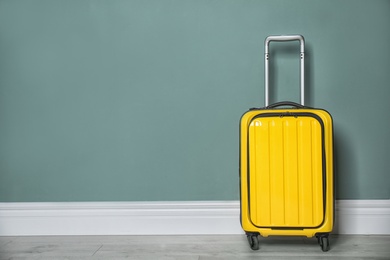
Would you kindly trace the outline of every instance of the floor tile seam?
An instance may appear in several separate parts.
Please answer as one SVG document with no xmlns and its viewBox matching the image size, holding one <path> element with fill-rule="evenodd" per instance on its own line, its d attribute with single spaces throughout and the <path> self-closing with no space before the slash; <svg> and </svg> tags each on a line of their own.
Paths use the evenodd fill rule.
<svg viewBox="0 0 390 260">
<path fill-rule="evenodd" d="M 0 245 L 0 250 L 3 246 L 4 248 L 13 243 L 13 242 L 11 239 L 10 241 L 4 242 L 4 243 Z M 0 252 L 1 254 L 1 250 Z"/>
<path fill-rule="evenodd" d="M 92 255 L 92 256 L 96 256 L 94 255 L 105 245 L 101 245 Z"/>
</svg>

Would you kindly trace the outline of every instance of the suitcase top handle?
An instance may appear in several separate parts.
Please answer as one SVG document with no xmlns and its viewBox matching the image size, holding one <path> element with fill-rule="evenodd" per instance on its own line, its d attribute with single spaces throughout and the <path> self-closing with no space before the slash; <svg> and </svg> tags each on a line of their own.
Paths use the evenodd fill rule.
<svg viewBox="0 0 390 260">
<path fill-rule="evenodd" d="M 283 102 L 278 102 L 270 105 L 266 107 L 267 109 L 276 108 L 282 106 L 291 106 L 297 108 L 309 108 L 297 103 L 289 101 L 281 101 Z"/>
<path fill-rule="evenodd" d="M 269 106 L 269 57 L 270 59 L 269 50 L 269 46 L 271 41 L 276 41 L 280 42 L 289 41 L 300 41 L 300 95 L 300 102 L 303 107 L 304 105 L 304 37 L 301 35 L 282 35 L 278 36 L 268 36 L 265 40 L 265 106 Z"/>
</svg>

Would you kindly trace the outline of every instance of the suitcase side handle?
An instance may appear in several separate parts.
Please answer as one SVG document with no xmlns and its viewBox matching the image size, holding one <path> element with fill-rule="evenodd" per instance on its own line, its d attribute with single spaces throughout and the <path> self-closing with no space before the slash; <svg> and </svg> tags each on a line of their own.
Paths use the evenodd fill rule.
<svg viewBox="0 0 390 260">
<path fill-rule="evenodd" d="M 269 61 L 270 57 L 269 52 L 269 46 L 271 41 L 285 42 L 286 41 L 299 41 L 300 43 L 300 95 L 300 102 L 303 107 L 304 105 L 304 47 L 305 43 L 304 38 L 302 35 L 281 35 L 279 36 L 268 36 L 265 40 L 265 106 L 267 107 L 269 103 Z"/>
<path fill-rule="evenodd" d="M 291 106 L 297 108 L 306 108 L 305 106 L 294 102 L 288 101 L 281 101 L 283 102 L 278 102 L 267 106 L 266 109 L 274 108 L 282 106 Z"/>
</svg>

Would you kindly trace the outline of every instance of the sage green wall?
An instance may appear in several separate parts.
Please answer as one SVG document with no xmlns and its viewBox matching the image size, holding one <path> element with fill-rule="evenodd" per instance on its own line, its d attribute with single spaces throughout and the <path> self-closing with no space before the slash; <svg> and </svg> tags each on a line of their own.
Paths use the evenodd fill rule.
<svg viewBox="0 0 390 260">
<path fill-rule="evenodd" d="M 389 155 L 390 69 L 390 1 L 340 0 L 321 1 L 311 0 L 107 0 L 0 0 L 0 202 L 53 201 L 135 201 L 160 200 L 238 200 L 238 124 L 240 116 L 250 107 L 263 106 L 263 40 L 270 34 L 303 34 L 307 44 L 307 104 L 327 109 L 334 116 L 337 199 L 390 199 Z M 275 53 L 272 100 L 298 99 L 298 44 L 294 43 L 283 46 L 275 42 L 271 47 Z"/>
</svg>

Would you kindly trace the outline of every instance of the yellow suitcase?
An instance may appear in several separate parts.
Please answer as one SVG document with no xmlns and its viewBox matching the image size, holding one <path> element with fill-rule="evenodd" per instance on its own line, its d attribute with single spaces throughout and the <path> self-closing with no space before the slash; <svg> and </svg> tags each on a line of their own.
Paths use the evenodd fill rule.
<svg viewBox="0 0 390 260">
<path fill-rule="evenodd" d="M 318 241 L 323 251 L 329 251 L 329 234 L 332 230 L 334 219 L 333 157 L 333 130 L 332 117 L 326 110 L 304 107 L 304 38 L 298 34 L 290 36 L 270 36 L 265 39 L 265 107 L 247 111 L 242 117 L 240 123 L 240 180 L 241 224 L 248 238 L 249 244 L 253 250 L 259 249 L 258 235 L 266 237 L 275 235 L 317 237 Z M 268 68 L 269 54 L 268 50 L 270 41 L 292 41 L 299 40 L 301 47 L 301 104 L 290 102 L 280 102 L 268 106 Z"/>
</svg>

